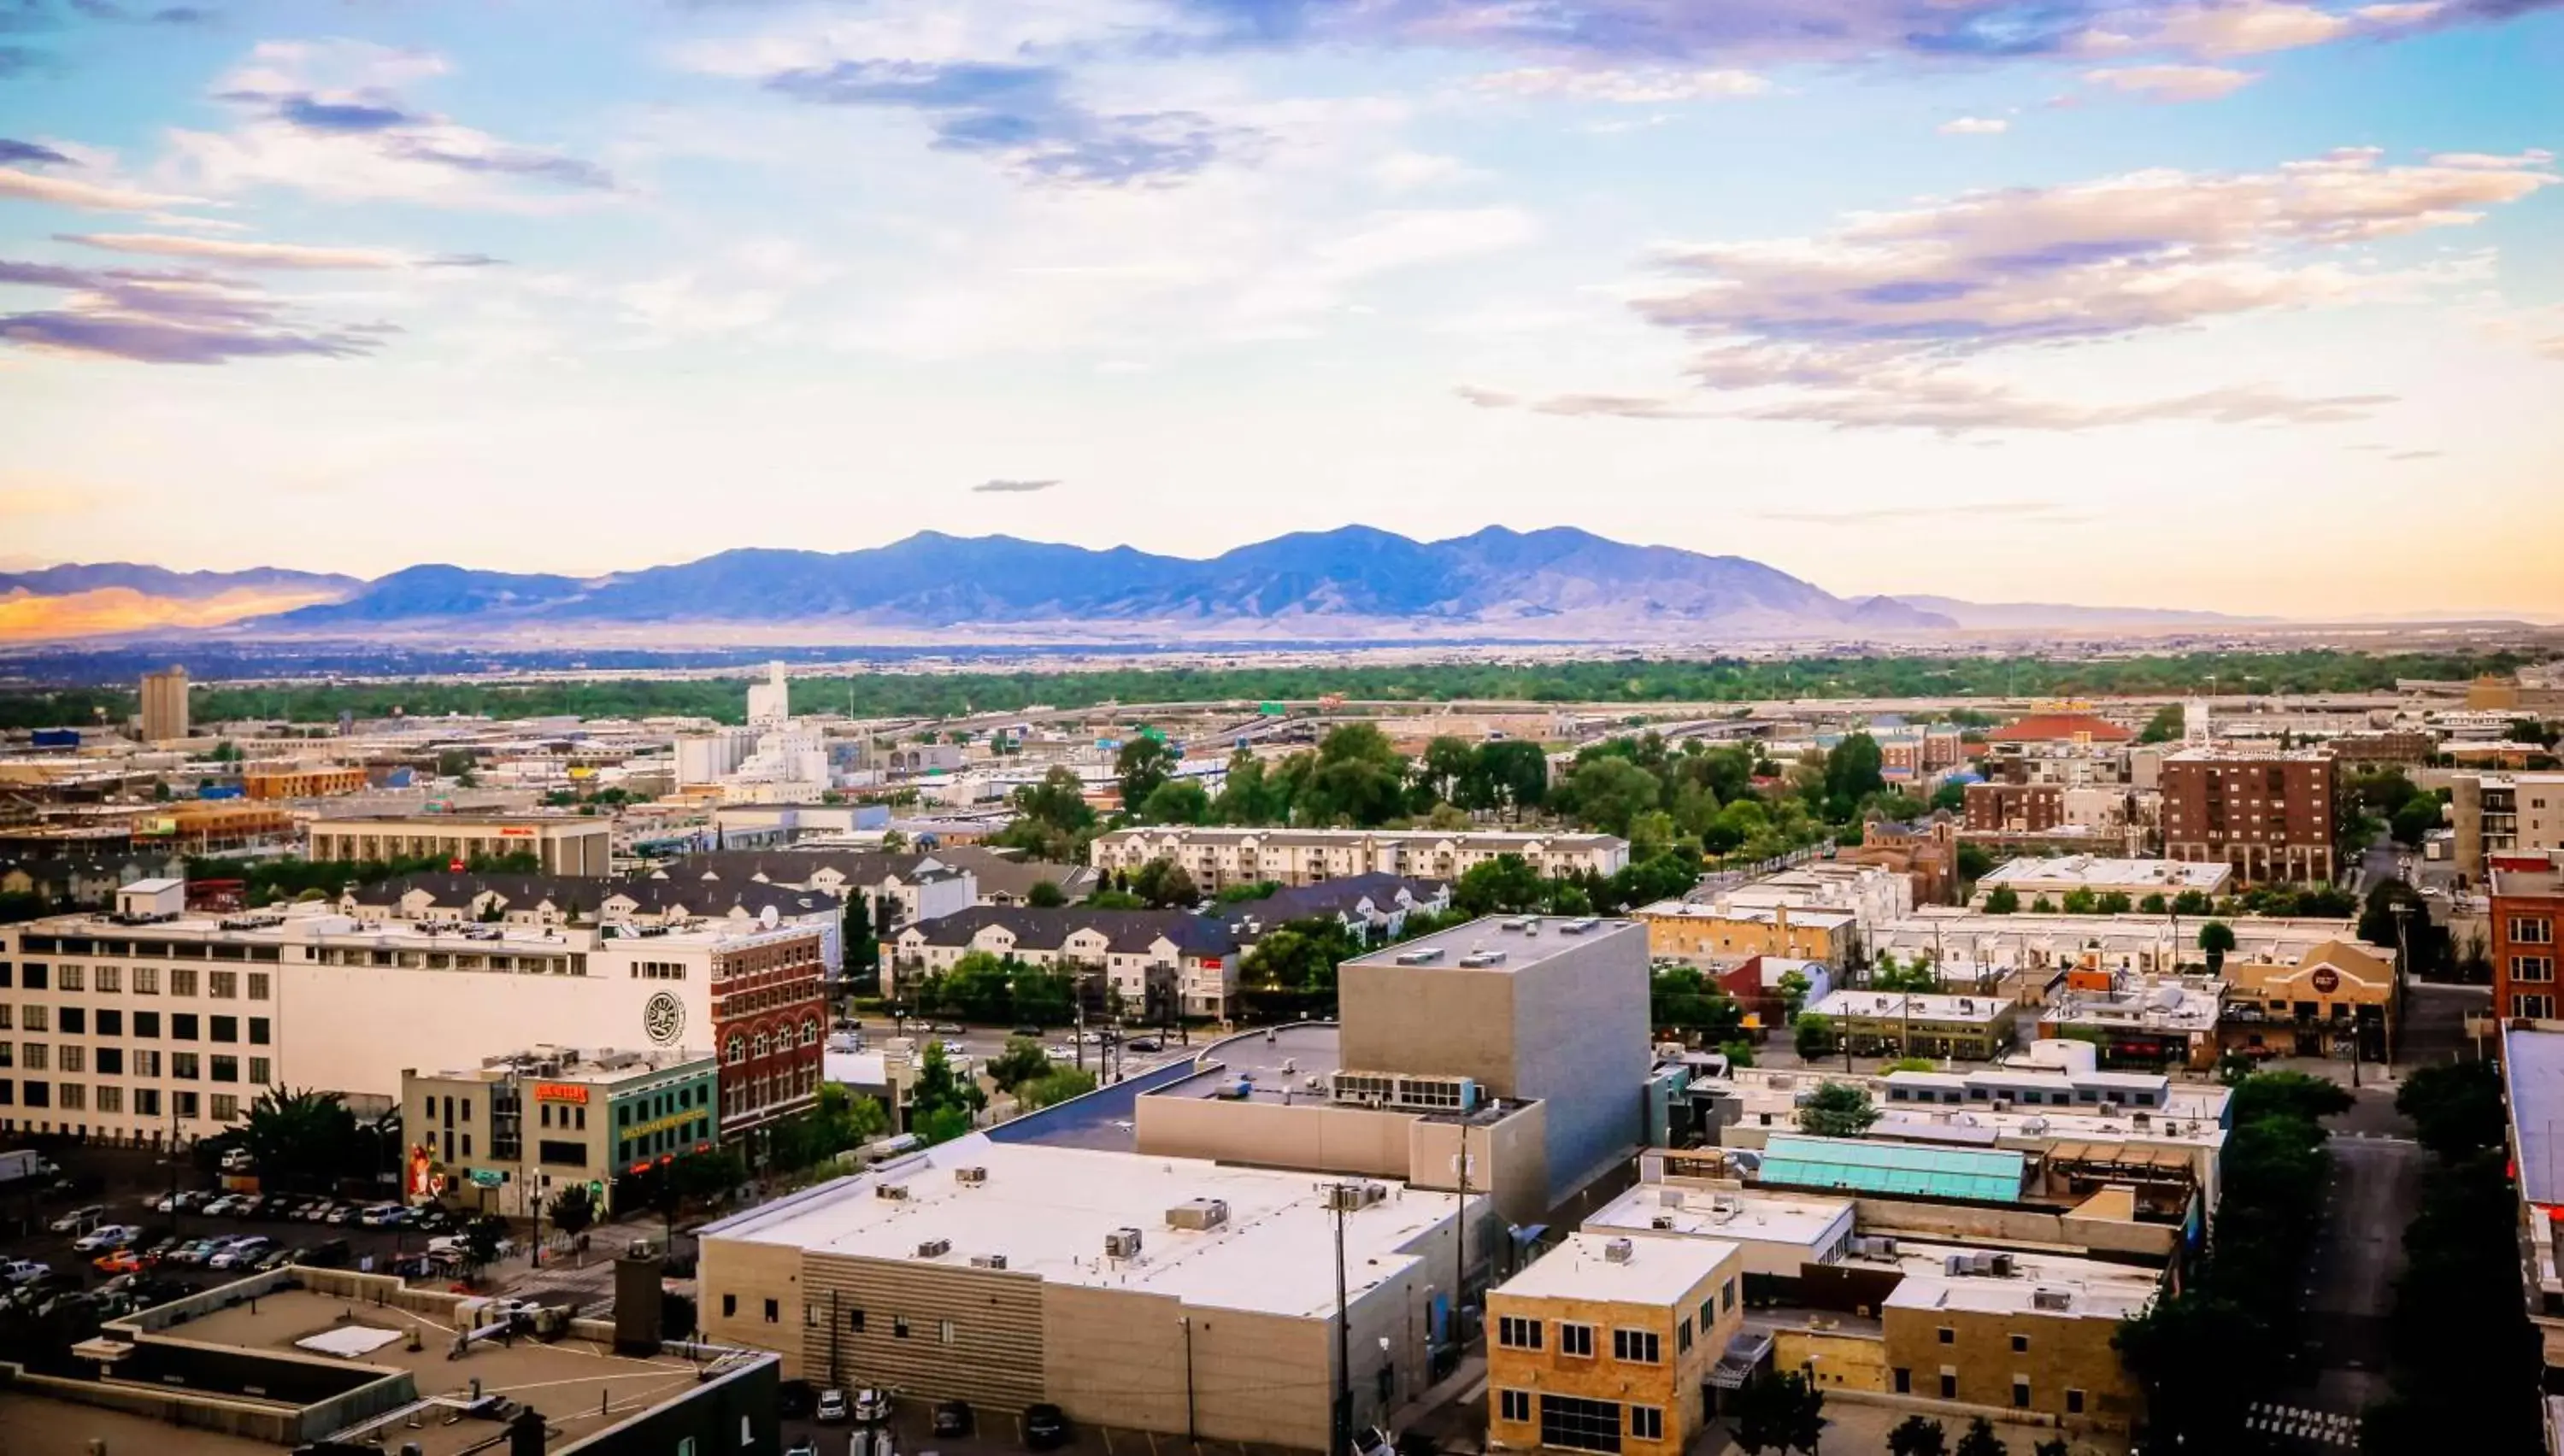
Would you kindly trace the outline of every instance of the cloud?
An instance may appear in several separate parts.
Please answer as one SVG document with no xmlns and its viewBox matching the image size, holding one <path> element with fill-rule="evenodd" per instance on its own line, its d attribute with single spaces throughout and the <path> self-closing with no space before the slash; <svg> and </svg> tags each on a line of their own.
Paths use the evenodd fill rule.
<svg viewBox="0 0 2564 1456">
<path fill-rule="evenodd" d="M 1200 171 L 1221 154 L 1254 145 L 1254 136 L 1191 110 L 1101 111 L 1069 99 L 1066 73 L 1054 67 L 1012 63 L 850 60 L 824 67 L 783 70 L 763 78 L 767 90 L 817 104 L 909 108 L 927 117 L 937 149 L 992 156 L 1024 179 L 1050 182 L 1105 185 L 1175 180 Z"/>
<path fill-rule="evenodd" d="M 0 165 L 33 165 L 70 164 L 71 157 L 49 146 L 7 137 L 0 137 Z"/>
<path fill-rule="evenodd" d="M 189 271 L 97 270 L 0 260 L 0 286 L 54 291 L 66 295 L 55 307 L 0 313 L 0 341 L 40 351 L 153 363 L 218 364 L 237 358 L 304 356 L 344 358 L 368 353 L 378 345 L 372 329 L 311 330 L 288 322 L 284 302 L 214 275 Z"/>
<path fill-rule="evenodd" d="M 1972 116 L 1960 116 L 1942 123 L 1935 129 L 1942 134 L 1959 135 L 1985 135 L 2000 134 L 2009 130 L 2010 123 L 2007 119 Z"/>
<path fill-rule="evenodd" d="M 2558 180 L 2543 156 L 2465 156 L 2464 164 L 2385 165 L 2373 150 L 2341 150 L 2258 173 L 2201 174 L 2156 169 L 2070 185 L 1971 193 L 1895 211 L 1854 214 L 1819 236 L 1673 247 L 1659 261 L 1683 287 L 1634 299 L 1639 316 L 1699 344 L 1685 371 L 1700 389 L 1740 398 L 1724 412 L 1738 418 L 1856 428 L 2061 431 L 2184 419 L 2232 423 L 2321 424 L 2360 418 L 2390 400 L 2370 393 L 2299 397 L 2265 384 L 2209 387 L 2167 399 L 2102 403 L 2046 400 L 1959 367 L 1978 358 L 2044 345 L 2128 339 L 2259 312 L 2416 292 L 2446 274 L 2359 267 L 2353 251 L 2375 241 L 2465 226 Z"/>
<path fill-rule="evenodd" d="M 177 130 L 170 134 L 178 166 L 216 193 L 277 185 L 349 200 L 393 199 L 434 205 L 527 209 L 559 205 L 555 192 L 605 193 L 617 186 L 607 169 L 562 151 L 512 142 L 405 102 L 400 89 L 434 80 L 447 72 L 445 60 L 433 54 L 350 41 L 262 43 L 213 89 L 214 99 L 232 109 L 238 122 L 229 132 Z"/>
<path fill-rule="evenodd" d="M 89 19 L 112 23 L 159 26 L 198 26 L 212 23 L 219 18 L 215 12 L 195 6 L 176 5 L 136 9 L 107 0 L 70 0 L 72 8 Z"/>
<path fill-rule="evenodd" d="M 2155 103 L 2179 103 L 2223 99 L 2259 78 L 2259 73 L 2203 65 L 2154 65 L 2096 69 L 2083 73 L 2083 82 Z"/>
<path fill-rule="evenodd" d="M 1482 408 L 1510 408 L 1518 406 L 1521 402 L 1520 397 L 1512 393 L 1473 385 L 1464 384 L 1456 387 L 1454 393 L 1463 400 Z"/>
<path fill-rule="evenodd" d="M 12 198 L 95 211 L 145 211 L 198 205 L 199 199 L 144 191 L 121 185 L 94 182 L 75 177 L 36 173 L 0 166 L 0 198 Z"/>
<path fill-rule="evenodd" d="M 969 488 L 972 493 L 995 494 L 1027 494 L 1048 491 L 1062 484 L 1061 480 L 1049 479 L 1018 480 L 1014 479 L 993 479 Z"/>
<path fill-rule="evenodd" d="M 380 249 L 338 248 L 144 234 L 62 234 L 57 240 L 103 250 L 165 257 L 191 258 L 243 267 L 301 270 L 393 269 L 413 266 L 421 261 L 407 255 Z"/>
<path fill-rule="evenodd" d="M 1480 92 L 1513 97 L 1561 97 L 1573 100 L 1637 104 L 1656 104 L 1768 95 L 1774 88 L 1768 80 L 1750 72 L 1732 69 L 1682 70 L 1655 68 L 1611 70 L 1542 67 L 1512 70 L 1479 77 L 1471 85 Z"/>
<path fill-rule="evenodd" d="M 2402 451 L 2389 454 L 2386 458 L 2391 462 L 2407 462 L 2438 458 L 2443 457 L 2444 451 L 2423 449 Z"/>
</svg>

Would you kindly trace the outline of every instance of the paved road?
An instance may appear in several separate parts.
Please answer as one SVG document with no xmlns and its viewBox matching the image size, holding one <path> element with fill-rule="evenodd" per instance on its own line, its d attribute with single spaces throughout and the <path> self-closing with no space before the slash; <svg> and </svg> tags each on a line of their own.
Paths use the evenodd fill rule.
<svg viewBox="0 0 2564 1456">
<path fill-rule="evenodd" d="M 2378 1106 L 2383 1096 L 2373 1090 L 2363 1095 L 2358 1111 L 2337 1121 L 2322 1224 L 2305 1280 L 2309 1312 L 2305 1337 L 2312 1366 L 2309 1377 L 2280 1397 L 2285 1404 L 2352 1414 L 2385 1393 L 2388 1355 L 2388 1318 L 2394 1303 L 2394 1282 L 2403 1265 L 2402 1236 L 2419 1206 L 2427 1157 L 2409 1139 L 2409 1126 Z"/>
</svg>

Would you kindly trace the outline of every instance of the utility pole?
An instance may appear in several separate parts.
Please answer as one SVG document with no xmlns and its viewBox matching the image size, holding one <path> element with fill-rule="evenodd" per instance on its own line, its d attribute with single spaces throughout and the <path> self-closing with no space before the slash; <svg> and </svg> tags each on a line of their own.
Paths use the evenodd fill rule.
<svg viewBox="0 0 2564 1456">
<path fill-rule="evenodd" d="M 1332 1446 L 1336 1452 L 1346 1451 L 1351 1444 L 1352 1380 L 1350 1365 L 1350 1336 L 1345 1244 L 1345 1217 L 1356 1185 L 1345 1182 L 1329 1184 L 1327 1196 L 1334 1216 L 1334 1238 L 1338 1303 L 1337 1336 L 1337 1374 Z"/>
<path fill-rule="evenodd" d="M 1198 1443 L 1191 1322 L 1189 1316 L 1179 1316 L 1178 1321 L 1183 1336 L 1185 1364 L 1186 1430 L 1188 1446 Z"/>
</svg>

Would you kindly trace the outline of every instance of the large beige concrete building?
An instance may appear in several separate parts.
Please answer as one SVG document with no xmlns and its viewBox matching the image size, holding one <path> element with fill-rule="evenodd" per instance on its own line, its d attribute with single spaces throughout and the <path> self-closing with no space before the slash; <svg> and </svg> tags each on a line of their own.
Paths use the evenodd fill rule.
<svg viewBox="0 0 2564 1456">
<path fill-rule="evenodd" d="M 1169 860 L 1183 868 L 1203 891 L 1268 880 L 1293 887 L 1370 872 L 1452 882 L 1472 868 L 1508 855 L 1519 857 L 1546 878 L 1582 873 L 1609 876 L 1627 865 L 1627 841 L 1602 834 L 1483 831 L 1150 827 L 1109 830 L 1093 840 L 1090 860 L 1097 869 L 1133 872 L 1156 860 Z"/>
<path fill-rule="evenodd" d="M 779 1353 L 786 1376 L 830 1385 L 885 1384 L 913 1397 L 967 1400 L 987 1419 L 1047 1400 L 1076 1423 L 1301 1450 L 1331 1449 L 1337 1392 L 1349 1392 L 1354 1422 L 1378 1422 L 1426 1387 L 1458 1268 L 1461 1199 L 1378 1181 L 1328 1182 L 1307 1174 L 968 1136 L 709 1225 L 701 1234 L 702 1324 L 713 1339 Z M 1339 1326 L 1337 1238 L 1341 1227 L 1346 1306 Z M 1485 1202 L 1469 1199 L 1470 1217 L 1484 1220 Z M 1469 1230 L 1473 1248 L 1495 1228 Z"/>
<path fill-rule="evenodd" d="M 144 741 L 159 742 L 186 738 L 190 730 L 189 678 L 184 667 L 173 666 L 165 670 L 143 674 L 140 683 L 140 731 Z"/>
<path fill-rule="evenodd" d="M 406 815 L 372 815 L 315 820 L 307 827 L 307 858 L 318 861 L 377 862 L 436 855 L 455 861 L 532 853 L 543 875 L 609 875 L 612 827 L 609 818 L 567 814 L 500 814 L 467 812 Z"/>
</svg>

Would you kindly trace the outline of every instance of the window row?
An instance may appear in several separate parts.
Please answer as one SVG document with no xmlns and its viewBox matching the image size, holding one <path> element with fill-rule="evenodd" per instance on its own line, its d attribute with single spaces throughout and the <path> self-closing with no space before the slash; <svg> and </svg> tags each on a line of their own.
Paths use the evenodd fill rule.
<svg viewBox="0 0 2564 1456">
<path fill-rule="evenodd" d="M 128 1014 L 122 1009 L 0 1003 L 0 1029 L 108 1037 L 127 1036 Z M 240 1043 L 243 1039 L 243 1018 L 233 1015 L 201 1015 L 197 1013 L 169 1013 L 165 1019 L 168 1039 L 182 1041 L 207 1040 L 218 1043 Z M 130 1013 L 130 1036 L 137 1039 L 159 1039 L 163 1036 L 164 1013 L 138 1010 Z M 246 1017 L 248 1045 L 268 1045 L 272 1037 L 272 1021 L 266 1017 Z"/>
<path fill-rule="evenodd" d="M 152 1120 L 165 1115 L 190 1122 L 208 1114 L 213 1121 L 227 1123 L 241 1118 L 242 1102 L 237 1094 L 213 1094 L 204 1099 L 192 1091 L 177 1091 L 164 1095 L 157 1089 L 0 1078 L 0 1106 L 114 1115 L 126 1114 L 129 1100 L 131 1116 Z"/>
<path fill-rule="evenodd" d="M 52 965 L 30 961 L 16 965 L 0 960 L 0 989 L 11 988 L 108 994 L 125 994 L 127 968 L 116 966 Z M 164 969 L 169 996 L 195 998 L 202 994 L 214 999 L 245 999 L 262 1001 L 272 999 L 272 972 L 201 971 L 188 967 L 169 967 Z M 130 967 L 130 988 L 133 995 L 162 995 L 164 967 L 138 965 Z"/>
<path fill-rule="evenodd" d="M 1531 1424 L 1537 1415 L 1540 1445 L 1553 1448 L 1610 1453 L 1621 1452 L 1625 1440 L 1656 1442 L 1665 1439 L 1665 1411 L 1658 1406 L 1637 1405 L 1546 1392 L 1501 1387 L 1496 1393 L 1496 1417 L 1502 1423 Z"/>
</svg>

